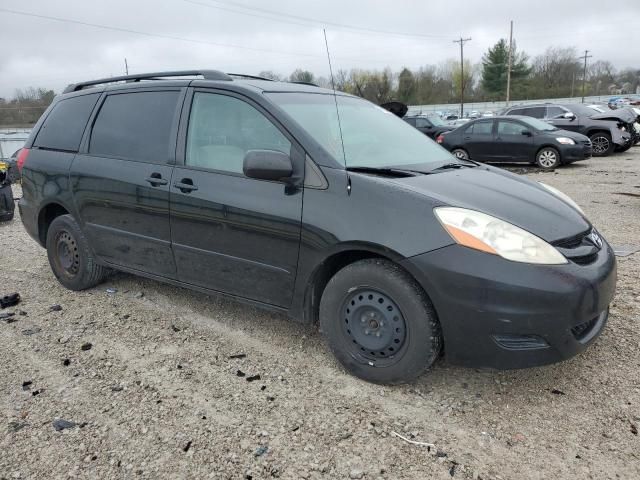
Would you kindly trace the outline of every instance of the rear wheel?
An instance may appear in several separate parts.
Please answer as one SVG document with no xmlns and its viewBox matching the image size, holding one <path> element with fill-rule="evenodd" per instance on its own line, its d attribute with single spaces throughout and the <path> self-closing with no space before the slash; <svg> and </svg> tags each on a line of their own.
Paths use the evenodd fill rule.
<svg viewBox="0 0 640 480">
<path fill-rule="evenodd" d="M 548 170 L 552 170 L 560 165 L 560 155 L 558 151 L 554 148 L 550 147 L 544 147 L 537 153 L 536 158 L 536 164 L 541 168 Z"/>
<path fill-rule="evenodd" d="M 320 325 L 336 358 L 351 373 L 365 380 L 377 383 L 392 384 L 407 382 L 417 377 L 434 362 L 440 353 L 442 342 L 439 323 L 430 301 L 417 283 L 400 267 L 385 259 L 366 259 L 349 265 L 338 272 L 327 284 L 320 303 Z"/>
<path fill-rule="evenodd" d="M 51 223 L 47 232 L 46 245 L 48 257 L 53 273 L 61 284 L 71 290 L 82 290 L 90 288 L 100 283 L 110 270 L 97 263 L 89 247 L 87 240 L 74 219 L 69 215 L 62 215 L 55 218 Z"/>
<path fill-rule="evenodd" d="M 455 157 L 459 159 L 468 160 L 469 156 L 468 152 L 464 149 L 460 148 L 456 148 L 451 152 Z"/>
<path fill-rule="evenodd" d="M 607 156 L 612 153 L 614 146 L 610 134 L 603 132 L 598 132 L 591 135 L 590 138 L 592 145 L 592 152 L 593 156 Z"/>
</svg>

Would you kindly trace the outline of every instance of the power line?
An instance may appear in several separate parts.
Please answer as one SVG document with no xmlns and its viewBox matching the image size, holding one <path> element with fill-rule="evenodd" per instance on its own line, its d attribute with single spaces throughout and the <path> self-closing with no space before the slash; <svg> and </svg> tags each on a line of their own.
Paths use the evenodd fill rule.
<svg viewBox="0 0 640 480">
<path fill-rule="evenodd" d="M 310 24 L 324 26 L 330 26 L 334 28 L 354 31 L 359 33 L 383 35 L 429 39 L 438 38 L 447 38 L 447 35 L 423 34 L 393 31 L 369 28 L 355 25 L 326 21 L 262 8 L 245 5 L 241 3 L 228 1 L 210 0 L 217 4 L 221 4 L 250 11 L 248 12 L 240 11 L 205 2 L 194 0 L 184 0 L 185 2 L 199 5 L 207 7 L 255 17 L 268 19 L 274 21 L 299 25 L 306 26 Z M 259 12 L 257 13 L 248 13 L 250 12 Z"/>
<path fill-rule="evenodd" d="M 465 88 L 464 69 L 464 54 L 463 52 L 465 43 L 472 40 L 472 38 L 464 38 L 460 37 L 459 40 L 455 40 L 452 42 L 460 44 L 460 59 L 461 65 L 460 88 L 460 92 L 461 118 L 465 117 L 464 116 L 464 92 Z"/>
<path fill-rule="evenodd" d="M 2 8 L 0 8 L 0 12 L 55 21 L 74 24 L 96 28 L 139 35 L 187 42 L 229 48 L 233 48 L 270 53 L 282 55 L 324 58 L 320 55 L 297 52 L 287 52 L 233 44 L 227 44 L 181 37 L 170 35 L 153 33 L 101 24 L 86 22 L 62 17 L 58 17 Z"/>
</svg>

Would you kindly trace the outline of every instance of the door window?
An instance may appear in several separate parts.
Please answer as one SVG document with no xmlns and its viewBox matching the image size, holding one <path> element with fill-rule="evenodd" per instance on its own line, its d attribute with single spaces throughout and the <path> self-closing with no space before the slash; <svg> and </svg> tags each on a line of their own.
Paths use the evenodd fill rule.
<svg viewBox="0 0 640 480">
<path fill-rule="evenodd" d="M 550 106 L 548 107 L 547 108 L 547 118 L 551 119 L 555 119 L 562 118 L 562 116 L 568 111 L 565 109 L 560 107 L 554 106 Z"/>
<path fill-rule="evenodd" d="M 524 111 L 526 110 L 523 108 L 515 108 L 517 109 L 513 109 L 507 112 L 507 115 L 525 115 Z"/>
<path fill-rule="evenodd" d="M 538 107 L 528 107 L 524 109 L 522 115 L 540 119 L 545 118 L 546 111 L 546 107 L 542 106 Z"/>
<path fill-rule="evenodd" d="M 515 122 L 503 121 L 498 121 L 498 135 L 521 135 L 523 131 L 528 130 L 523 126 Z"/>
<path fill-rule="evenodd" d="M 219 94 L 196 92 L 193 98 L 187 137 L 186 165 L 239 174 L 243 173 L 243 162 L 246 152 L 250 150 L 276 150 L 290 155 L 291 143 L 266 117 L 253 106 L 235 97 Z"/>
<path fill-rule="evenodd" d="M 166 164 L 174 157 L 170 147 L 172 143 L 172 128 L 180 91 L 148 91 L 131 93 L 109 95 L 105 100 L 94 124 L 89 147 L 89 154 L 94 155 L 128 159 L 151 163 Z"/>
<path fill-rule="evenodd" d="M 416 121 L 416 127 L 421 128 L 427 128 L 431 126 L 430 122 L 427 120 L 423 118 L 418 118 Z"/>
<path fill-rule="evenodd" d="M 489 135 L 492 133 L 493 121 L 483 121 L 481 122 L 477 122 L 471 125 L 469 129 L 467 129 L 467 133 L 478 135 Z"/>
</svg>

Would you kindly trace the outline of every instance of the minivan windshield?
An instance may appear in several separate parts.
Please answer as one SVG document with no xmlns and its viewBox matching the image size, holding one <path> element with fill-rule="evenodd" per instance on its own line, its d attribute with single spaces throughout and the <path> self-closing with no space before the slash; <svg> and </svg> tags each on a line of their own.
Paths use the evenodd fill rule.
<svg viewBox="0 0 640 480">
<path fill-rule="evenodd" d="M 524 123 L 530 126 L 539 131 L 553 131 L 558 130 L 558 128 L 550 124 L 540 120 L 533 118 L 521 118 L 520 120 Z"/>
<path fill-rule="evenodd" d="M 446 164 L 458 162 L 450 153 L 413 127 L 392 113 L 365 100 L 341 95 L 306 93 L 272 92 L 265 94 L 297 122 L 323 147 L 341 164 L 351 167 L 404 167 L 416 170 L 432 170 Z M 340 126 L 336 112 L 336 100 L 339 108 Z M 341 148 L 344 143 L 344 156 Z M 342 140 L 340 135 L 342 129 Z"/>
</svg>

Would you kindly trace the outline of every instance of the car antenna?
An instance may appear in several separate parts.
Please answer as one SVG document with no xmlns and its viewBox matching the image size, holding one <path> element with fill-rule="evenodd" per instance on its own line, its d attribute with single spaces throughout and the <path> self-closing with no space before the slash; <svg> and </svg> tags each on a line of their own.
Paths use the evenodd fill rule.
<svg viewBox="0 0 640 480">
<path fill-rule="evenodd" d="M 335 104 L 336 111 L 341 143 L 345 172 L 347 167 L 346 162 L 346 156 L 342 131 L 338 104 L 333 72 L 331 62 L 330 55 L 326 33 L 326 31 L 323 27 L 323 32 L 329 67 L 334 100 Z M 347 173 L 347 191 L 349 195 L 351 192 L 351 183 Z"/>
</svg>

